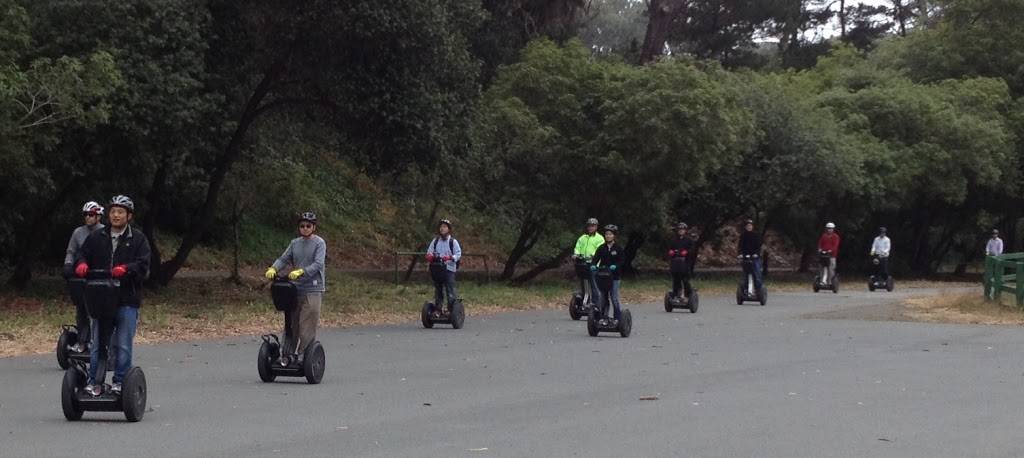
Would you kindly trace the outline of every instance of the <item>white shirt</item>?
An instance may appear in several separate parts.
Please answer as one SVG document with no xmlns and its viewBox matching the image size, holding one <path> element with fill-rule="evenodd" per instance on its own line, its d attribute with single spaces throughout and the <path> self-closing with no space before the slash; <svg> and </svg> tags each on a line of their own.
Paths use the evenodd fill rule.
<svg viewBox="0 0 1024 458">
<path fill-rule="evenodd" d="M 986 254 L 992 256 L 1000 256 L 1003 252 L 1003 241 L 998 237 L 989 240 L 986 246 Z"/>
<path fill-rule="evenodd" d="M 890 239 L 886 236 L 879 236 L 874 239 L 871 250 L 872 254 L 876 254 L 881 257 L 888 257 L 890 253 L 891 247 L 891 243 Z"/>
</svg>

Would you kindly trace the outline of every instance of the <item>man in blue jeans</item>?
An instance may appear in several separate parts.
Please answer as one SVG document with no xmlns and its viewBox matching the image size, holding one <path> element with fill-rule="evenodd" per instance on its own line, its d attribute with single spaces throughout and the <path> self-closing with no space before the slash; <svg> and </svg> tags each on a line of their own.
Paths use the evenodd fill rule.
<svg viewBox="0 0 1024 458">
<path fill-rule="evenodd" d="M 106 372 L 108 346 L 113 346 L 116 359 L 111 389 L 114 394 L 120 394 L 122 381 L 132 364 L 132 348 L 142 296 L 142 283 L 148 274 L 151 253 L 149 242 L 141 231 L 134 230 L 129 224 L 133 217 L 134 203 L 128 196 L 119 195 L 112 198 L 108 208 L 109 226 L 91 233 L 82 245 L 79 261 L 75 268 L 75 275 L 85 278 L 90 269 L 108 270 L 118 289 L 118 306 L 114 320 L 92 320 L 92 340 L 86 392 L 94 396 L 102 395 Z"/>
<path fill-rule="evenodd" d="M 435 296 L 436 312 L 442 312 L 445 303 L 450 308 L 457 298 L 455 286 L 455 276 L 462 253 L 461 247 L 458 241 L 451 235 L 452 225 L 451 221 L 447 219 L 439 220 L 438 235 L 428 244 L 427 255 L 427 263 L 442 262 L 446 268 L 444 285 L 435 282 Z M 447 303 L 443 298 L 447 293 Z"/>
</svg>

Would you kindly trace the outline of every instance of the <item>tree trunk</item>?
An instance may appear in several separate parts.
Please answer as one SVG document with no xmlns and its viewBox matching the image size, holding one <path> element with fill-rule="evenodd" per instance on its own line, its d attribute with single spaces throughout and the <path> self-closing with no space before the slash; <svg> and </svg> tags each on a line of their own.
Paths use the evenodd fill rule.
<svg viewBox="0 0 1024 458">
<path fill-rule="evenodd" d="M 506 260 L 503 271 L 500 277 L 501 280 L 508 280 L 513 278 L 517 264 L 534 246 L 538 240 L 543 228 L 539 221 L 529 216 L 520 226 L 519 236 L 515 245 L 509 254 Z"/>
<path fill-rule="evenodd" d="M 903 2 L 903 0 L 893 0 L 893 9 L 894 17 L 898 24 L 899 28 L 899 34 L 902 38 L 906 36 L 906 29 L 907 7 Z"/>
<path fill-rule="evenodd" d="M 193 219 L 189 230 L 185 235 L 174 257 L 162 265 L 160 275 L 156 280 L 162 285 L 167 285 L 185 263 L 191 251 L 197 244 L 207 229 L 216 209 L 218 199 L 228 171 L 241 154 L 242 146 L 248 130 L 261 112 L 261 104 L 284 71 L 284 63 L 283 59 L 272 65 L 254 90 L 241 113 L 238 124 L 222 154 L 215 164 L 203 203 Z"/>
<path fill-rule="evenodd" d="M 802 273 L 806 273 L 810 272 L 812 263 L 814 261 L 816 252 L 817 251 L 816 247 L 806 246 L 801 255 L 799 269 L 798 267 L 798 272 Z"/>
<path fill-rule="evenodd" d="M 918 16 L 918 27 L 927 27 L 929 20 L 929 4 L 928 0 L 917 0 Z"/>
<path fill-rule="evenodd" d="M 16 259 L 14 269 L 7 283 L 18 290 L 26 289 L 31 279 L 32 272 L 36 259 L 40 252 L 39 247 L 44 245 L 48 241 L 50 224 L 48 222 L 50 218 L 57 210 L 70 196 L 81 180 L 80 176 L 76 175 L 64 183 L 63 187 L 59 188 L 50 200 L 41 205 L 36 207 L 37 211 L 17 235 L 17 240 L 14 259 Z"/>
<path fill-rule="evenodd" d="M 643 65 L 651 62 L 662 53 L 670 32 L 672 23 L 685 9 L 685 0 L 649 0 L 648 13 L 649 18 L 644 41 L 640 55 L 639 63 Z"/>
<path fill-rule="evenodd" d="M 841 39 L 845 39 L 846 35 L 846 21 L 845 0 L 839 0 L 839 19 L 840 23 Z"/>
<path fill-rule="evenodd" d="M 513 279 L 513 283 L 520 284 L 531 280 L 535 278 L 545 271 L 558 267 L 572 254 L 574 247 L 575 246 L 571 245 L 561 250 L 555 257 L 539 264 L 532 269 L 520 276 Z"/>
<path fill-rule="evenodd" d="M 156 225 L 163 206 L 163 197 L 166 189 L 167 171 L 169 167 L 168 158 L 164 156 L 154 175 L 152 184 L 146 198 L 149 205 L 148 212 L 142 220 L 142 230 L 149 242 L 151 250 L 150 269 L 150 276 L 146 282 L 148 286 L 159 286 L 160 282 L 155 280 L 161 279 L 162 255 L 157 243 Z"/>
<path fill-rule="evenodd" d="M 430 214 L 426 222 L 427 230 L 430 231 L 433 227 L 440 204 L 440 199 L 436 198 L 435 197 Z M 403 281 L 408 282 L 420 258 L 415 255 L 411 257 L 410 262 L 406 270 Z M 419 252 L 425 250 L 427 246 L 426 242 L 416 246 L 415 251 Z"/>
<path fill-rule="evenodd" d="M 623 265 L 618 267 L 623 271 L 621 272 L 635 276 L 639 273 L 633 266 L 633 263 L 639 250 L 645 242 L 647 237 L 645 234 L 638 232 L 632 232 L 624 248 L 624 256 Z"/>
</svg>

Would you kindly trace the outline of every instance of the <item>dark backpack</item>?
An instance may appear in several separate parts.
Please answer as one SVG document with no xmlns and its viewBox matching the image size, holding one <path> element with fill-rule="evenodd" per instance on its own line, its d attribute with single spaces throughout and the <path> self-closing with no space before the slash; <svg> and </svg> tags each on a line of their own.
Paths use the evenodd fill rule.
<svg viewBox="0 0 1024 458">
<path fill-rule="evenodd" d="M 455 241 L 454 237 L 449 237 L 449 248 L 450 252 L 454 255 L 454 241 Z M 430 248 L 431 253 L 435 252 L 436 247 L 436 243 L 439 239 L 435 237 L 431 243 Z M 461 257 L 457 262 L 456 260 L 456 266 L 458 270 L 461 264 Z"/>
</svg>

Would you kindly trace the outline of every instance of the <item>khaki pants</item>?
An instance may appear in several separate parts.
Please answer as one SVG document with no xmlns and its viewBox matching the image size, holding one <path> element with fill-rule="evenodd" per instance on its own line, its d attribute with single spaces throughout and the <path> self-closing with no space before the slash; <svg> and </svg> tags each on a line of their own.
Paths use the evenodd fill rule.
<svg viewBox="0 0 1024 458">
<path fill-rule="evenodd" d="M 322 305 L 322 293 L 310 293 L 306 294 L 299 294 L 296 308 L 285 315 L 284 343 L 283 354 L 288 355 L 293 353 L 302 355 L 308 344 L 316 340 L 316 333 Z M 298 349 L 294 348 L 298 343 Z M 296 342 L 296 335 L 299 341 Z"/>
</svg>

